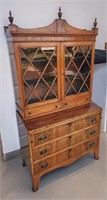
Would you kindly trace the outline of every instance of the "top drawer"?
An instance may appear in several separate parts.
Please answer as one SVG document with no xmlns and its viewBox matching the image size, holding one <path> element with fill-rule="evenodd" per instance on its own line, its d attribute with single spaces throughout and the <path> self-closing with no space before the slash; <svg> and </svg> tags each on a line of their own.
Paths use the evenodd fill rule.
<svg viewBox="0 0 107 200">
<path fill-rule="evenodd" d="M 85 125 L 86 127 L 97 124 L 98 123 L 100 123 L 100 114 L 94 114 L 96 115 L 92 115 L 88 117 L 86 117 L 85 121 Z"/>
<path fill-rule="evenodd" d="M 46 142 L 50 141 L 55 138 L 55 129 L 53 128 L 54 129 L 50 128 L 52 129 L 48 129 L 44 131 L 39 132 L 32 134 L 30 134 L 30 139 L 31 147 L 34 147 L 45 143 Z"/>
</svg>

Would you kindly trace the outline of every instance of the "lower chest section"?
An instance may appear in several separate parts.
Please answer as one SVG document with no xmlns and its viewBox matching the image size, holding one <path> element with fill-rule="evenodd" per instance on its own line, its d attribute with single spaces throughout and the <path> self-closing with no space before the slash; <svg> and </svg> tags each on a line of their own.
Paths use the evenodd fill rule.
<svg viewBox="0 0 107 200">
<path fill-rule="evenodd" d="M 77 159 L 86 154 L 89 152 L 94 151 L 99 148 L 99 143 L 100 125 L 101 113 L 97 112 L 93 113 L 95 114 L 89 113 L 83 116 L 72 119 L 66 120 L 58 124 L 57 123 L 51 126 L 47 127 L 42 127 L 44 128 L 37 130 L 32 131 L 34 132 L 29 133 L 29 141 L 30 151 L 31 163 L 34 176 L 35 175 L 40 174 L 44 174 L 51 170 L 68 164 L 73 162 Z"/>
</svg>

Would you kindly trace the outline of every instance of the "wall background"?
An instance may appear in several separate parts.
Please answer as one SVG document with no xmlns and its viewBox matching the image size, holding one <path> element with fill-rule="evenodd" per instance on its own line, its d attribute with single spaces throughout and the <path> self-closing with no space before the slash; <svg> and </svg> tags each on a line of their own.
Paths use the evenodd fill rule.
<svg viewBox="0 0 107 200">
<path fill-rule="evenodd" d="M 8 19 L 9 13 L 8 15 L 10 9 L 14 18 L 14 24 L 16 24 L 20 27 L 27 28 L 39 27 L 48 25 L 48 24 L 52 23 L 57 16 L 59 6 L 61 6 L 63 15 L 62 14 L 62 18 L 64 18 L 73 26 L 80 28 L 91 29 L 93 26 L 93 22 L 96 16 L 97 17 L 99 30 L 99 34 L 97 37 L 96 48 L 104 49 L 104 44 L 107 39 L 107 29 L 106 25 L 107 23 L 106 19 L 107 1 L 105 0 L 68 0 L 70 1 L 64 0 L 35 0 L 22 0 L 24 1 L 18 0 L 2 0 L 0 3 L 0 9 L 2 14 L 0 20 L 0 28 L 1 32 L 0 37 L 0 94 L 2 94 L 0 101 L 0 126 L 1 136 L 3 147 L 3 153 L 5 154 L 12 151 L 16 150 L 20 148 L 19 138 L 15 110 L 13 82 L 11 73 L 11 69 L 6 40 L 4 33 L 3 26 L 7 26 L 9 23 Z"/>
</svg>

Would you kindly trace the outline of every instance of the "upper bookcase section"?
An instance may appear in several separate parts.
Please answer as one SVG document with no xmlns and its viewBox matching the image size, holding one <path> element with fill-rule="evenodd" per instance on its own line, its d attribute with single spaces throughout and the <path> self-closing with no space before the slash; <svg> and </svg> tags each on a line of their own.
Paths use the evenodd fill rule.
<svg viewBox="0 0 107 200">
<path fill-rule="evenodd" d="M 49 37 L 51 41 L 69 41 L 67 40 L 74 41 L 95 41 L 95 39 L 98 33 L 98 28 L 96 28 L 97 24 L 97 22 L 96 17 L 94 23 L 92 30 L 89 30 L 76 28 L 70 25 L 66 20 L 61 18 L 62 16 L 61 8 L 59 8 L 58 16 L 59 18 L 55 20 L 54 21 L 53 23 L 47 26 L 39 28 L 28 29 L 24 29 L 17 26 L 18 25 L 13 24 L 13 18 L 10 10 L 9 13 L 9 19 L 10 23 L 9 25 L 4 27 L 7 38 L 8 37 L 12 36 L 14 42 L 29 41 L 41 41 L 41 37 L 43 41 L 49 41 Z"/>
</svg>

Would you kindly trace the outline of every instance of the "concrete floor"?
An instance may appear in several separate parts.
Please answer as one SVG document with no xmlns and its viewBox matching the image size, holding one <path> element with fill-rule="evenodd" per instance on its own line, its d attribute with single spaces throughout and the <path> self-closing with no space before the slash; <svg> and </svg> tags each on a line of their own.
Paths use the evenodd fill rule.
<svg viewBox="0 0 107 200">
<path fill-rule="evenodd" d="M 1 161 L 1 178 L 0 176 L 1 199 L 9 199 L 18 200 L 25 199 L 30 200 L 31 199 L 40 200 L 107 200 L 107 158 L 106 154 L 107 138 L 107 134 L 102 133 L 100 143 L 100 160 L 95 160 L 92 154 L 87 155 L 71 165 L 67 167 L 58 169 L 48 174 L 41 178 L 39 190 L 37 192 L 33 193 L 31 189 L 31 179 L 27 169 L 21 166 L 21 156 L 11 160 L 7 161 Z"/>
</svg>

